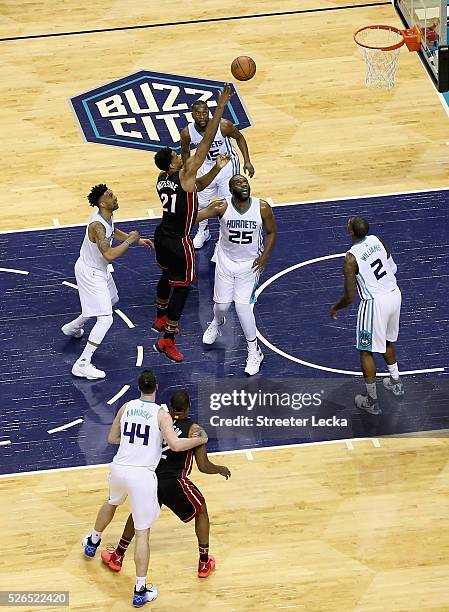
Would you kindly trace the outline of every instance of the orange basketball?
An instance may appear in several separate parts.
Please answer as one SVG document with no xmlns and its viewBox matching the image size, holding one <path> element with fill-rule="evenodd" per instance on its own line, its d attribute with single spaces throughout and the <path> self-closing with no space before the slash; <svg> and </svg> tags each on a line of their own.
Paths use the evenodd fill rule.
<svg viewBox="0 0 449 612">
<path fill-rule="evenodd" d="M 254 61 L 251 57 L 247 56 L 239 56 L 232 61 L 231 67 L 231 71 L 233 76 L 238 80 L 242 81 L 246 81 L 252 79 L 256 72 L 256 65 Z"/>
</svg>

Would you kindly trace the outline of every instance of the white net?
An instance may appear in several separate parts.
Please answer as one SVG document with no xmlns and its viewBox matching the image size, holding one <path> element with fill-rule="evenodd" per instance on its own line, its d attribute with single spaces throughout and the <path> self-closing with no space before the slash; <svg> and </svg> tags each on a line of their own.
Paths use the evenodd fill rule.
<svg viewBox="0 0 449 612">
<path fill-rule="evenodd" d="M 367 68 L 365 83 L 367 87 L 375 87 L 391 89 L 394 85 L 400 50 L 400 47 L 393 50 L 386 50 L 378 48 L 367 48 L 360 45 L 367 45 L 370 47 L 390 47 L 403 41 L 403 35 L 393 30 L 374 27 L 365 29 L 359 32 L 356 37 L 356 42 L 359 50 L 365 60 Z"/>
</svg>

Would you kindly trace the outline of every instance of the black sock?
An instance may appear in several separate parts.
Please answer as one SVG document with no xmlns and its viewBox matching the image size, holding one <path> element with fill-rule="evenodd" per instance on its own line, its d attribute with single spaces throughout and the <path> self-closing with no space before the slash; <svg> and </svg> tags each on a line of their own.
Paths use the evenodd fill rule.
<svg viewBox="0 0 449 612">
<path fill-rule="evenodd" d="M 169 339 L 174 340 L 175 332 L 177 326 L 177 322 L 171 321 L 167 321 L 165 326 L 164 333 L 164 339 Z"/>
<path fill-rule="evenodd" d="M 209 555 L 208 553 L 209 549 L 209 545 L 199 545 L 199 549 L 200 561 L 206 563 L 207 563 L 209 559 Z"/>
<path fill-rule="evenodd" d="M 124 555 L 129 545 L 131 540 L 126 539 L 122 536 L 116 549 L 117 554 L 122 555 Z"/>
<path fill-rule="evenodd" d="M 156 305 L 157 307 L 157 318 L 161 318 L 167 315 L 168 302 L 164 303 L 157 301 Z"/>
</svg>

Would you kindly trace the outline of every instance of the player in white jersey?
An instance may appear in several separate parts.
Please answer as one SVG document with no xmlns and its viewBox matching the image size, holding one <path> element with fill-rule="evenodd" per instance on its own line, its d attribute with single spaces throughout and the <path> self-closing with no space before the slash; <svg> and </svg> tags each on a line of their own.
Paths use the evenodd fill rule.
<svg viewBox="0 0 449 612">
<path fill-rule="evenodd" d="M 245 369 L 246 374 L 253 375 L 258 373 L 264 357 L 257 343 L 255 318 L 252 306 L 255 302 L 255 291 L 260 275 L 264 269 L 276 239 L 276 226 L 272 209 L 266 201 L 252 197 L 247 177 L 237 174 L 230 179 L 229 188 L 232 195 L 223 199 L 213 201 L 209 206 L 197 214 L 197 221 L 217 216 L 220 221 L 220 239 L 217 246 L 214 291 L 214 318 L 204 333 L 202 341 L 206 344 L 213 344 L 220 333 L 220 328 L 225 322 L 226 313 L 233 301 L 248 347 L 248 356 Z M 264 229 L 266 236 L 266 243 L 264 248 Z"/>
<path fill-rule="evenodd" d="M 234 139 L 244 158 L 243 169 L 251 178 L 254 174 L 254 168 L 251 162 L 247 144 L 243 134 L 229 121 L 222 118 L 207 156 L 199 171 L 199 176 L 206 174 L 213 168 L 217 158 L 221 154 L 230 156 L 230 163 L 221 170 L 216 178 L 202 191 L 198 193 L 198 203 L 200 211 L 207 207 L 212 198 L 223 198 L 231 195 L 229 189 L 229 179 L 240 172 L 240 164 L 237 152 L 230 139 Z M 189 157 L 191 147 L 196 148 L 203 138 L 209 119 L 209 108 L 206 102 L 199 100 L 192 105 L 192 115 L 193 121 L 181 131 L 181 155 L 184 164 Z M 199 224 L 198 231 L 194 238 L 193 242 L 195 249 L 199 249 L 211 238 L 207 219 L 203 219 Z"/>
<path fill-rule="evenodd" d="M 384 387 L 395 395 L 400 396 L 404 394 L 403 384 L 400 380 L 394 344 L 398 338 L 401 302 L 401 293 L 397 284 L 395 275 L 397 268 L 389 248 L 380 238 L 369 234 L 369 223 L 361 217 L 353 217 L 348 222 L 348 231 L 352 238 L 352 247 L 346 254 L 343 267 L 344 277 L 344 295 L 330 310 L 331 317 L 336 319 L 337 311 L 353 303 L 357 288 L 360 298 L 360 302 L 357 321 L 356 344 L 359 351 L 362 371 L 365 379 L 367 394 L 355 396 L 356 406 L 373 414 L 380 414 L 381 410 L 377 401 L 376 378 L 376 366 L 373 353 L 381 353 L 387 365 L 390 376 L 383 380 Z"/>
<path fill-rule="evenodd" d="M 98 211 L 92 215 L 88 223 L 78 259 L 75 265 L 75 273 L 82 310 L 82 314 L 62 327 L 62 331 L 65 335 L 80 338 L 84 333 L 83 325 L 92 317 L 96 317 L 97 320 L 90 333 L 86 346 L 81 355 L 72 368 L 72 375 L 93 380 L 105 377 L 105 372 L 96 368 L 91 362 L 92 355 L 101 343 L 113 322 L 112 307 L 118 300 L 118 291 L 107 265 L 124 253 L 133 242 L 153 249 L 152 240 L 140 238 L 138 231 L 126 233 L 114 227 L 113 212 L 118 209 L 118 198 L 104 183 L 93 187 L 88 196 L 89 205 L 98 207 Z M 122 243 L 112 248 L 112 239 Z"/>
<path fill-rule="evenodd" d="M 109 499 L 100 507 L 93 530 L 82 540 L 86 557 L 94 557 L 101 540 L 102 533 L 112 520 L 116 510 L 129 495 L 136 536 L 135 550 L 136 580 L 133 601 L 134 607 L 140 607 L 156 598 L 158 594 L 157 588 L 153 586 L 147 588 L 146 584 L 149 559 L 149 529 L 161 512 L 157 496 L 157 479 L 155 470 L 161 458 L 163 439 L 172 451 L 185 451 L 206 443 L 207 439 L 203 430 L 199 430 L 195 437 L 179 439 L 173 429 L 173 420 L 169 413 L 155 403 L 157 384 L 154 374 L 147 369 L 139 375 L 138 383 L 140 398 L 126 403 L 119 410 L 112 424 L 108 438 L 109 444 L 119 444 L 119 449 L 110 465 L 109 484 Z"/>
</svg>

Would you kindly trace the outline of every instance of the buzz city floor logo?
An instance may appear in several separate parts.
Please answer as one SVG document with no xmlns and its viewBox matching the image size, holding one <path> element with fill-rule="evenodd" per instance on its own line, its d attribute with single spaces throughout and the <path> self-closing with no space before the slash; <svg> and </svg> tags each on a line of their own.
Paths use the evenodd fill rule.
<svg viewBox="0 0 449 612">
<path fill-rule="evenodd" d="M 89 142 L 153 151 L 169 146 L 180 154 L 180 131 L 192 120 L 191 107 L 196 100 L 204 100 L 213 113 L 225 82 L 147 71 L 140 71 L 74 97 L 70 100 L 85 138 Z M 223 117 L 229 120 L 241 130 L 253 125 L 239 93 L 235 88 L 235 93 L 226 108 Z"/>
</svg>

